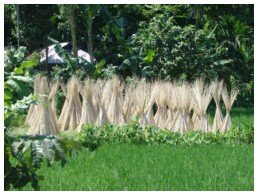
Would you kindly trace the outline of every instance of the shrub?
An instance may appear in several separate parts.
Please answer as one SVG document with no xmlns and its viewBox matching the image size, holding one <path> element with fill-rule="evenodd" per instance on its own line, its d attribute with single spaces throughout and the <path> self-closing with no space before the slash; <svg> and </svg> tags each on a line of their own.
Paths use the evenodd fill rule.
<svg viewBox="0 0 258 195">
<path fill-rule="evenodd" d="M 226 144 L 239 144 L 243 143 L 246 144 L 254 143 L 254 138 L 253 134 L 254 130 L 253 125 L 247 125 L 242 129 L 239 127 L 235 127 L 231 128 L 228 132 L 223 134 L 219 132 L 213 133 L 206 133 L 202 131 L 188 131 L 183 134 L 181 134 L 164 129 L 162 129 L 148 125 L 144 126 L 140 126 L 136 121 L 133 121 L 127 125 L 118 125 L 106 124 L 102 126 L 86 125 L 83 126 L 81 132 L 77 134 L 74 134 L 73 139 L 82 143 L 83 146 L 93 150 L 102 145 L 106 143 L 123 143 L 146 144 L 157 144 L 180 145 L 191 145 L 223 143 Z"/>
<path fill-rule="evenodd" d="M 183 27 L 175 25 L 173 17 L 163 16 L 158 16 L 151 19 L 150 23 L 141 22 L 139 31 L 133 36 L 132 49 L 143 59 L 140 63 L 141 67 L 141 73 L 144 77 L 149 78 L 157 77 L 163 79 L 175 79 L 173 78 L 192 80 L 198 77 L 202 77 L 213 78 L 217 77 L 222 67 L 231 62 L 231 59 L 223 59 L 222 55 L 226 52 L 224 48 L 217 45 L 216 39 L 214 33 L 206 30 L 202 30 L 198 29 L 194 26 L 187 26 Z"/>
<path fill-rule="evenodd" d="M 227 132 L 227 137 L 230 142 L 237 143 L 254 143 L 254 128 L 253 124 L 248 125 L 250 124 L 243 123 L 244 128 L 239 125 L 238 127 L 231 128 L 231 130 Z"/>
</svg>

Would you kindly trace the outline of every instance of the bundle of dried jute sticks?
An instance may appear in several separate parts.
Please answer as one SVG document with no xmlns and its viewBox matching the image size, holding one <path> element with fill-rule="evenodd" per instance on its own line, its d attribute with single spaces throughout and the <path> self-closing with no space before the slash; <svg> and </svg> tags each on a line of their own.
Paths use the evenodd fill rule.
<svg viewBox="0 0 258 195">
<path fill-rule="evenodd" d="M 142 79 L 135 79 L 133 84 L 126 83 L 122 81 L 117 77 L 109 80 L 93 80 L 88 78 L 81 82 L 75 75 L 65 84 L 57 81 L 48 81 L 44 76 L 39 76 L 35 78 L 34 89 L 34 93 L 39 95 L 39 104 L 30 106 L 26 120 L 30 127 L 28 134 L 42 134 L 46 135 L 59 133 L 59 131 L 72 130 L 80 131 L 83 125 L 88 124 L 102 125 L 108 123 L 122 125 L 129 123 L 132 116 L 138 116 L 139 120 L 139 124 L 143 126 L 147 124 L 180 133 L 191 130 L 200 130 L 206 132 L 214 132 L 218 131 L 225 132 L 231 127 L 230 111 L 238 93 L 238 89 L 231 89 L 231 92 L 228 91 L 222 80 L 216 80 L 206 85 L 202 78 L 196 79 L 193 83 L 175 81 L 171 82 L 165 81 L 161 81 L 147 82 Z M 56 113 L 55 96 L 60 87 L 66 99 L 59 118 Z M 213 98 L 216 106 L 215 116 L 212 124 L 207 110 Z M 223 100 L 227 112 L 224 118 L 221 109 L 221 99 Z"/>
</svg>

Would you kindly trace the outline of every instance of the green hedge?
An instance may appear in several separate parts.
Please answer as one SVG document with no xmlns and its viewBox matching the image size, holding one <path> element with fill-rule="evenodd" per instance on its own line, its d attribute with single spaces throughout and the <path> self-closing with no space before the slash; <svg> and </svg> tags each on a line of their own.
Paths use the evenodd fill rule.
<svg viewBox="0 0 258 195">
<path fill-rule="evenodd" d="M 80 133 L 72 132 L 66 132 L 61 136 L 69 137 L 81 142 L 83 146 L 91 149 L 95 149 L 101 145 L 108 143 L 123 143 L 146 144 L 151 144 L 188 145 L 211 144 L 215 143 L 234 144 L 245 144 L 254 143 L 254 129 L 253 125 L 244 125 L 244 128 L 240 127 L 234 127 L 230 129 L 227 133 L 222 133 L 218 132 L 214 133 L 207 133 L 200 131 L 189 131 L 181 135 L 181 134 L 167 130 L 154 127 L 148 125 L 142 128 L 136 121 L 132 121 L 129 125 L 118 125 L 106 124 L 102 126 L 84 125 Z"/>
</svg>

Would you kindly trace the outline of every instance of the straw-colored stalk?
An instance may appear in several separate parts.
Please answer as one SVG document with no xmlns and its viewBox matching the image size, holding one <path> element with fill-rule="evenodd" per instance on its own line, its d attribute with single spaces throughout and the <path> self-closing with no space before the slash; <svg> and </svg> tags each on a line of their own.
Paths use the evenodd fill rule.
<svg viewBox="0 0 258 195">
<path fill-rule="evenodd" d="M 177 94 L 176 92 L 176 100 L 178 108 L 178 114 L 174 124 L 174 131 L 181 133 L 181 134 L 189 130 L 191 126 L 190 121 L 190 117 L 189 112 L 191 97 L 190 89 L 190 85 L 186 82 L 185 81 L 182 85 L 177 88 L 178 92 Z"/>
<path fill-rule="evenodd" d="M 191 130 L 197 130 L 197 129 L 196 125 L 200 123 L 199 122 L 200 119 L 195 108 L 195 101 L 193 97 L 191 98 L 191 102 L 190 106 L 192 111 L 193 111 L 191 119 L 192 125 Z M 191 112 L 190 110 L 189 112 Z"/>
<path fill-rule="evenodd" d="M 82 125 L 92 123 L 90 124 L 102 125 L 106 123 L 119 124 L 124 124 L 129 122 L 132 115 L 139 115 L 139 123 L 143 126 L 147 124 L 163 128 L 182 133 L 189 130 L 202 130 L 206 132 L 211 131 L 211 127 L 208 120 L 207 109 L 213 96 L 216 104 L 216 109 L 215 116 L 212 128 L 214 132 L 220 129 L 223 132 L 227 131 L 231 125 L 230 111 L 239 90 L 232 90 L 229 95 L 225 87 L 223 89 L 223 81 L 215 81 L 209 86 L 204 84 L 203 79 L 197 79 L 192 86 L 187 82 L 180 85 L 176 82 L 167 82 L 157 81 L 154 83 L 147 83 L 143 80 L 135 79 L 133 85 L 128 85 L 122 84 L 118 77 L 108 80 L 97 80 L 96 82 L 90 79 L 86 79 L 81 87 L 79 80 L 74 76 L 70 79 L 66 85 L 57 81 L 51 83 L 49 88 L 47 78 L 39 76 L 35 78 L 34 87 L 34 94 L 40 94 L 39 99 L 39 104 L 30 106 L 26 120 L 30 127 L 28 134 L 56 134 L 58 131 L 58 123 L 61 131 L 76 128 L 80 131 Z M 63 108 L 57 123 L 55 96 L 60 85 L 66 98 Z M 225 105 L 227 113 L 223 121 L 220 105 L 221 94 Z M 156 102 L 157 110 L 155 117 L 153 113 L 153 107 Z M 80 95 L 82 96 L 83 101 L 81 104 Z M 193 109 L 193 114 L 191 119 L 190 115 Z"/>
<path fill-rule="evenodd" d="M 51 108 L 52 108 L 50 111 L 51 117 L 55 124 L 58 124 L 58 121 L 56 109 L 56 104 L 55 100 L 56 94 L 59 88 L 59 82 L 58 80 L 56 81 L 53 83 L 52 82 L 52 86 L 49 94 L 48 99 L 49 100 L 51 104 Z"/>
<path fill-rule="evenodd" d="M 168 117 L 167 108 L 167 98 L 165 88 L 165 84 L 160 82 L 156 84 L 154 88 L 155 92 L 156 98 L 155 97 L 157 107 L 157 111 L 154 117 L 155 124 L 159 127 L 162 128 L 164 128 Z"/>
<path fill-rule="evenodd" d="M 149 122 L 146 115 L 147 107 L 147 99 L 149 95 L 149 89 L 145 81 L 144 80 L 140 80 L 142 81 L 139 81 L 137 86 L 134 91 L 134 99 L 136 111 L 135 113 L 139 118 L 139 124 L 143 126 L 144 126 L 150 123 Z"/>
<path fill-rule="evenodd" d="M 223 85 L 223 80 L 219 81 L 214 81 L 212 84 L 212 93 L 211 93 L 216 105 L 216 109 L 214 119 L 212 128 L 212 132 L 216 132 L 216 131 L 220 130 L 221 127 L 223 122 L 223 117 L 220 106 L 220 102 L 222 93 Z"/>
<path fill-rule="evenodd" d="M 81 89 L 80 92 L 83 100 L 82 103 L 82 109 L 80 121 L 77 130 L 80 131 L 82 126 L 85 124 L 94 124 L 96 120 L 97 116 L 96 112 L 93 105 L 93 97 L 94 85 L 93 81 L 89 79 L 85 79 L 84 81 L 84 85 Z"/>
<path fill-rule="evenodd" d="M 173 130 L 173 121 L 175 116 L 176 106 L 176 101 L 175 92 L 176 94 L 175 86 L 172 82 L 170 85 L 167 85 L 166 92 L 167 96 L 168 96 L 167 100 L 168 108 L 168 115 L 167 120 L 165 124 L 165 128 L 168 129 Z"/>
<path fill-rule="evenodd" d="M 95 121 L 96 121 L 100 111 L 100 106 L 99 108 L 100 103 L 100 101 L 99 103 L 101 96 L 100 98 L 101 94 L 99 94 L 100 91 L 98 90 L 101 90 L 101 82 L 99 79 L 97 82 L 93 82 L 92 85 L 92 103 L 95 113 L 95 117 L 96 115 Z"/>
<path fill-rule="evenodd" d="M 48 82 L 46 77 L 38 77 L 40 78 L 36 81 L 39 82 L 38 88 L 39 96 L 39 104 L 35 106 L 35 112 L 36 112 L 33 117 L 34 121 L 32 122 L 27 134 L 30 135 L 50 135 L 57 134 L 58 132 L 58 126 L 56 120 L 55 121 L 53 117 L 52 119 L 52 114 L 53 112 L 51 104 L 48 97 L 50 90 L 48 86 Z"/>
<path fill-rule="evenodd" d="M 107 112 L 104 103 L 105 102 L 103 98 L 104 97 L 102 92 L 104 87 L 104 82 L 102 80 L 98 80 L 96 83 L 94 93 L 95 94 L 94 96 L 97 103 L 98 111 L 96 115 L 97 115 L 96 124 L 99 126 L 103 125 L 109 122 L 107 115 Z"/>
<path fill-rule="evenodd" d="M 79 94 L 80 86 L 80 82 L 76 76 L 72 76 L 72 78 L 68 81 L 67 85 L 62 87 L 66 99 L 59 118 L 58 121 L 61 127 L 61 131 L 68 130 L 75 130 L 78 125 L 79 125 L 81 116 L 82 107 L 80 98 Z"/>
<path fill-rule="evenodd" d="M 226 115 L 223 121 L 223 123 L 221 127 L 221 131 L 224 132 L 225 132 L 230 129 L 232 124 L 230 115 L 230 111 L 239 91 L 238 89 L 232 89 L 230 95 L 228 92 L 226 88 L 227 87 L 224 87 L 222 93 L 222 98 L 224 102 L 226 110 Z"/>
<path fill-rule="evenodd" d="M 125 93 L 123 97 L 122 114 L 124 122 L 125 123 L 129 123 L 132 115 L 133 115 L 134 108 L 133 105 L 133 101 L 132 101 L 134 97 L 133 96 L 133 90 L 132 86 L 124 86 Z"/>
<path fill-rule="evenodd" d="M 170 111 L 170 117 L 172 120 L 171 122 L 169 118 L 168 118 L 167 122 L 166 127 L 172 131 L 176 130 L 175 129 L 175 126 L 178 119 L 178 117 L 180 112 L 178 102 L 179 90 L 179 85 L 175 80 L 173 83 L 169 94 L 173 95 L 169 98 L 168 102 L 168 106 Z"/>
<path fill-rule="evenodd" d="M 110 104 L 112 96 L 112 80 L 107 80 L 103 82 L 105 82 L 105 83 L 103 87 L 103 95 L 102 95 L 104 103 L 105 109 L 108 111 L 110 108 Z"/>
<path fill-rule="evenodd" d="M 211 127 L 208 120 L 208 116 L 206 112 L 207 109 L 212 97 L 211 94 L 211 87 L 206 85 L 204 85 L 204 81 L 201 79 L 197 79 L 194 83 L 193 88 L 192 86 L 193 98 L 195 102 L 194 107 L 194 109 L 197 115 L 196 119 L 194 122 L 193 129 L 196 130 L 202 130 L 206 132 L 210 132 L 211 131 Z M 198 120 L 197 118 L 198 116 Z"/>
<path fill-rule="evenodd" d="M 105 103 L 110 105 L 107 111 L 107 115 L 109 120 L 112 124 L 117 124 L 124 123 L 123 121 L 121 105 L 122 101 L 121 103 L 122 96 L 121 83 L 118 77 L 114 77 L 111 81 L 111 85 L 112 93 L 110 102 L 107 102 Z"/>
<path fill-rule="evenodd" d="M 35 117 L 34 114 L 35 116 L 37 106 L 35 104 L 31 104 L 28 111 L 25 121 L 25 123 L 28 123 L 26 124 L 31 125 L 34 120 L 35 120 L 34 117 Z M 38 95 L 39 93 L 39 86 L 41 78 L 40 76 L 36 76 L 34 79 L 34 95 Z"/>
</svg>

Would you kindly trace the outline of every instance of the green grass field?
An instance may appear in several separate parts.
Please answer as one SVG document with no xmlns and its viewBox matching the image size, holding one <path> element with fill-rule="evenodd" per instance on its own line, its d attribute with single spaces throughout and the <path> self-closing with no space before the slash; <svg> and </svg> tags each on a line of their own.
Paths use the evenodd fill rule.
<svg viewBox="0 0 258 195">
<path fill-rule="evenodd" d="M 44 175 L 45 180 L 40 182 L 41 190 L 254 190 L 254 149 L 253 145 L 240 145 L 234 146 L 218 145 L 184 146 L 150 145 L 130 145 L 126 144 L 120 145 L 104 145 L 93 152 L 84 151 L 74 155 L 68 159 L 68 162 L 64 169 L 57 163 L 49 168 L 45 165 L 37 172 Z M 22 190 L 33 190 L 29 185 Z"/>
</svg>

